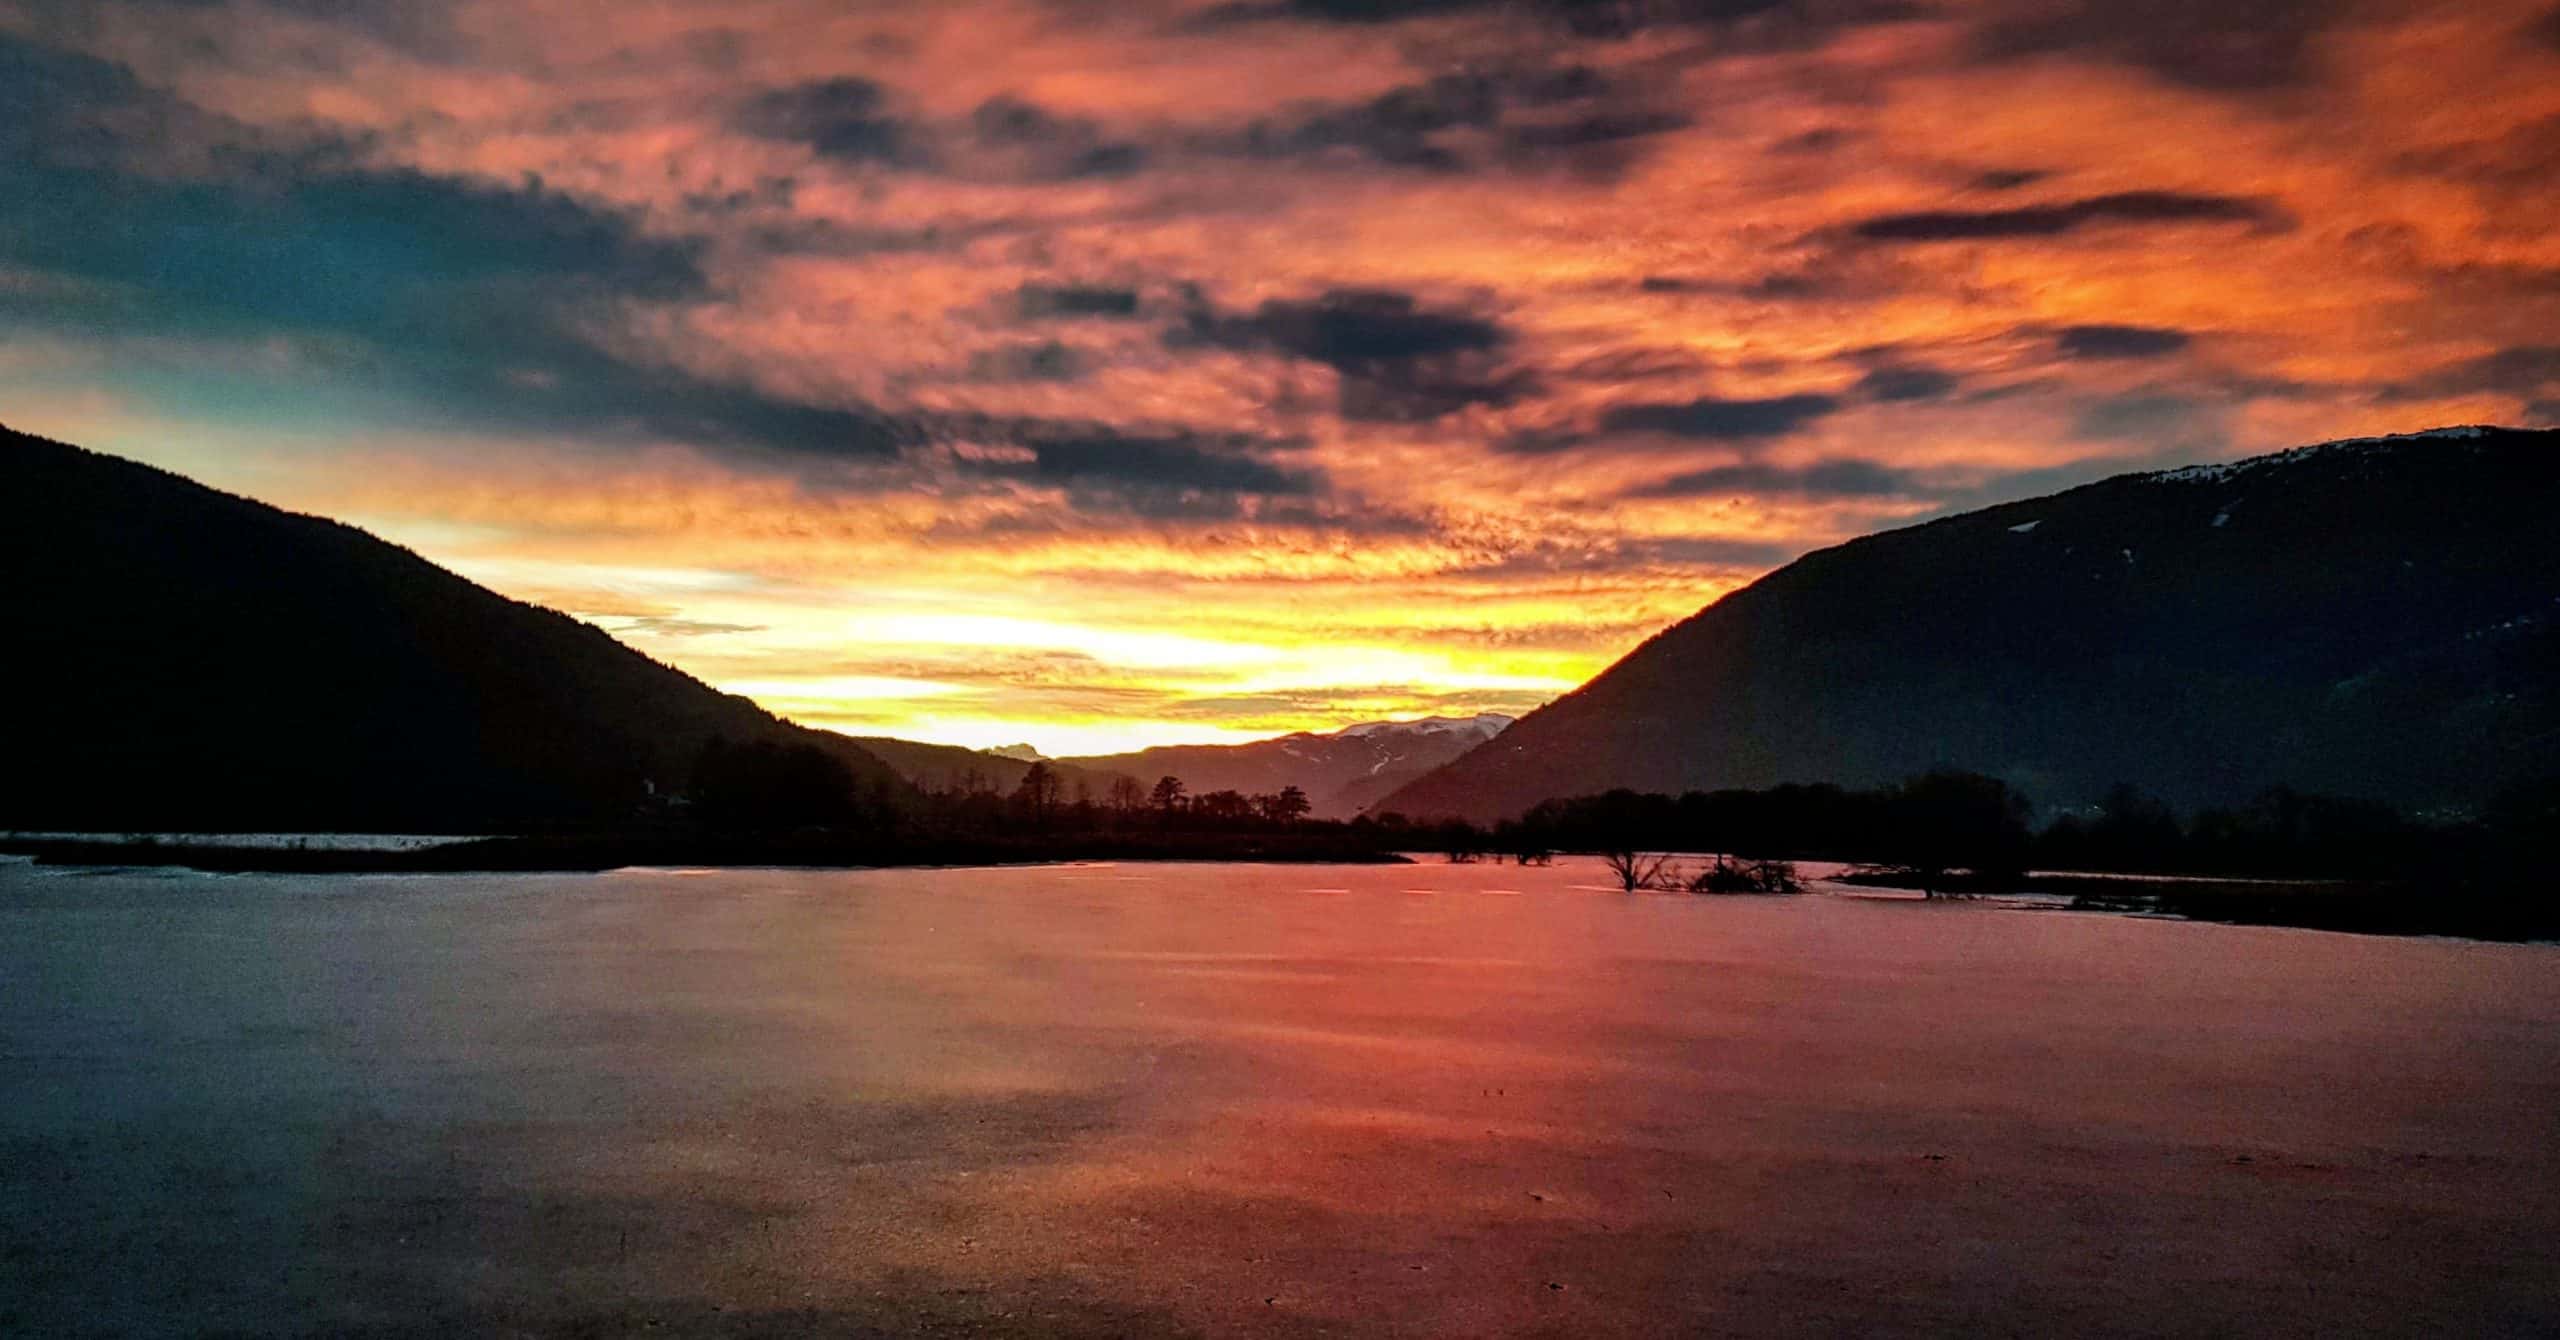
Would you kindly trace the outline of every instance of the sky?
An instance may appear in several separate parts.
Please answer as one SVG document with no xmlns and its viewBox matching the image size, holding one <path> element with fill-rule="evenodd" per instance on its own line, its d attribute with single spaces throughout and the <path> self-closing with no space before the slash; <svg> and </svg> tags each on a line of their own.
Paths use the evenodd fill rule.
<svg viewBox="0 0 2560 1340">
<path fill-rule="evenodd" d="M 1071 754 L 1534 706 L 1580 683 L 1655 631 L 1802 552 L 1866 532 L 2132 470 L 2451 423 L 2560 424 L 2560 7 L 2532 3 L 2308 0 L 953 0 L 949 3 L 204 0 L 0 0 L 0 423 L 174 468 L 218 487 L 358 524 L 503 592 L 586 617 L 650 654 L 813 726 Z"/>
</svg>

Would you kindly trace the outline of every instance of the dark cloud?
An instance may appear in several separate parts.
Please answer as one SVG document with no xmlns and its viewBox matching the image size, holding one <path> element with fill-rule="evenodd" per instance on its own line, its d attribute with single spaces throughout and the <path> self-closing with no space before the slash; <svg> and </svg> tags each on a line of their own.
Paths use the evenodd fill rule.
<svg viewBox="0 0 2560 1340">
<path fill-rule="evenodd" d="M 561 379 L 560 401 L 550 407 L 557 429 L 572 433 L 625 431 L 697 445 L 780 451 L 840 459 L 885 457 L 924 443 L 932 434 L 919 422 L 870 409 L 824 406 L 782 399 L 745 386 L 710 382 L 673 369 L 632 365 L 580 354 L 564 360 L 578 366 Z M 509 407 L 522 416 L 535 408 L 527 399 Z"/>
<path fill-rule="evenodd" d="M 1591 355 L 1558 369 L 1556 375 L 1562 379 L 1605 384 L 1620 384 L 1695 375 L 1702 367 L 1700 359 L 1689 350 L 1673 347 L 1635 346 Z"/>
<path fill-rule="evenodd" d="M 106 107 L 131 108 L 145 105 L 145 93 L 123 67 L 0 34 L 0 166 L 48 161 L 84 161 L 118 148 L 121 141 L 101 124 L 95 112 Z"/>
<path fill-rule="evenodd" d="M 2560 51 L 2560 5 L 2555 5 L 2532 24 L 2528 30 L 2530 36 L 2554 51 Z"/>
<path fill-rule="evenodd" d="M 1812 156 L 1827 154 L 1850 142 L 1855 136 L 1853 132 L 1837 127 L 1824 127 L 1789 136 L 1779 140 L 1769 146 L 1769 152 L 1783 156 L 1807 155 Z"/>
<path fill-rule="evenodd" d="M 438 338 L 463 327 L 484 327 L 497 309 L 600 296 L 670 298 L 701 290 L 694 243 L 647 236 L 631 218 L 594 209 L 533 182 L 508 188 L 407 172 L 256 176 L 242 180 L 167 182 L 109 173 L 21 167 L 11 172 L 13 209 L 0 246 L 19 265 L 147 291 L 167 322 L 230 320 L 339 331 L 383 339 Z"/>
<path fill-rule="evenodd" d="M 2217 407 L 2192 397 L 2154 389 L 2144 389 L 2100 399 L 2083 407 L 2074 417 L 2073 436 L 2083 439 L 2122 441 L 2148 445 L 2159 459 L 2220 455 L 2228 445 Z"/>
<path fill-rule="evenodd" d="M 2452 364 L 2388 387 L 2383 398 L 2391 400 L 2421 399 L 2485 393 L 2509 395 L 2531 399 L 2547 391 L 2560 391 L 2560 345 L 2518 345 Z"/>
<path fill-rule="evenodd" d="M 264 0 L 268 7 L 304 20 L 343 25 L 414 56 L 437 61 L 461 61 L 469 59 L 478 43 L 457 20 L 463 8 L 446 0 L 370 0 L 363 4 L 348 4 L 341 0 Z"/>
<path fill-rule="evenodd" d="M 1977 56 L 1993 61 L 2050 56 L 2075 57 L 2128 65 L 2188 87 L 2227 92 L 2269 89 L 2303 82 L 2312 72 L 2318 42 L 2332 27 L 2347 20 L 2351 7 L 2328 0 L 2154 0 L 2134 5 L 2115 0 L 2026 0 L 2009 6 L 2009 15 L 1981 26 L 1974 37 Z"/>
<path fill-rule="evenodd" d="M 1502 118 L 1501 91 L 1490 76 L 1448 75 L 1393 89 L 1366 102 L 1317 110 L 1292 123 L 1258 122 L 1218 146 L 1256 158 L 1305 157 L 1347 152 L 1389 166 L 1453 172 L 1466 164 L 1458 152 L 1434 139 L 1445 132 L 1461 128 L 1490 128 Z"/>
<path fill-rule="evenodd" d="M 1886 402 L 1909 402 L 1941 399 L 1953 392 L 1959 384 L 1959 379 L 1951 373 L 1925 366 L 1882 366 L 1867 371 L 1858 384 L 1858 391 L 1869 399 Z"/>
<path fill-rule="evenodd" d="M 2107 324 L 2087 324 L 2063 328 L 2056 334 L 2055 345 L 2058 352 L 2069 358 L 2087 360 L 2140 359 L 2163 357 L 2184 350 L 2192 344 L 2192 336 L 2176 329 Z"/>
<path fill-rule="evenodd" d="M 2487 387 L 2509 389 L 2542 388 L 2560 384 L 2560 344 L 2509 347 L 2461 366 L 2463 374 Z"/>
<path fill-rule="evenodd" d="M 2458 183 L 2481 195 L 2485 212 L 2546 215 L 2560 206 L 2560 114 L 2530 120 L 2495 133 L 2434 144 L 2393 154 L 2391 163 L 2401 170 Z"/>
<path fill-rule="evenodd" d="M 1742 281 L 1679 275 L 1648 275 L 1639 280 L 1638 287 L 1643 292 L 1669 295 L 1706 294 L 1766 301 L 1791 301 L 1819 297 L 1836 291 L 1840 286 L 1838 278 L 1807 272 L 1777 272 Z"/>
<path fill-rule="evenodd" d="M 1145 490 L 1303 496 L 1319 491 L 1324 479 L 1313 469 L 1279 467 L 1221 442 L 1192 436 L 1133 436 L 1097 432 L 1091 435 L 1055 437 L 1027 443 L 1032 460 L 981 463 L 979 472 L 1040 483 L 1070 485 L 1097 484 Z"/>
<path fill-rule="evenodd" d="M 1834 396 L 1819 394 L 1797 394 L 1772 398 L 1750 399 L 1703 398 L 1683 403 L 1644 403 L 1614 407 L 1600 417 L 1601 430 L 1616 433 L 1652 433 L 1693 439 L 1735 441 L 1785 436 L 1838 410 L 1840 403 Z"/>
<path fill-rule="evenodd" d="M 2117 193 L 2068 202 L 1990 211 L 1922 211 L 1881 215 L 1858 222 L 1849 230 L 1857 238 L 1873 242 L 1899 243 L 2059 236 L 2093 224 L 2144 225 L 2243 222 L 2266 227 L 2281 226 L 2286 218 L 2269 203 L 2251 198 L 2163 191 Z"/>
<path fill-rule="evenodd" d="M 1352 156 L 1389 166 L 1447 172 L 1497 164 L 1518 168 L 1562 166 L 1605 172 L 1625 165 L 1636 142 L 1689 124 L 1686 114 L 1646 102 L 1637 90 L 1624 87 L 1586 65 L 1572 64 L 1446 74 L 1398 87 L 1360 103 L 1315 108 L 1290 121 L 1259 121 L 1238 134 L 1209 140 L 1202 148 L 1260 158 Z"/>
<path fill-rule="evenodd" d="M 1794 469 L 1758 463 L 1735 464 L 1686 473 L 1652 485 L 1631 490 L 1625 497 L 1673 498 L 1732 495 L 1825 498 L 1904 497 L 1919 491 L 1910 474 L 1867 459 L 1843 458 Z"/>
<path fill-rule="evenodd" d="M 771 90 L 750 99 L 740 110 L 737 123 L 742 130 L 767 138 L 797 141 L 828 158 L 845 161 L 914 165 L 929 157 L 916 130 L 909 122 L 888 113 L 886 89 L 872 80 L 846 76 Z"/>
<path fill-rule="evenodd" d="M 1624 108 L 1592 112 L 1565 120 L 1506 125 L 1501 134 L 1501 151 L 1506 161 L 1527 167 L 1555 161 L 1587 172 L 1610 173 L 1627 166 L 1636 142 L 1689 126 L 1692 120 L 1687 114 L 1658 108 Z"/>
<path fill-rule="evenodd" d="M 1495 322 L 1472 314 L 1433 311 L 1421 306 L 1413 295 L 1390 290 L 1337 288 L 1311 301 L 1267 300 L 1249 315 L 1222 315 L 1206 307 L 1196 312 L 1181 333 L 1193 342 L 1242 349 L 1274 349 L 1347 372 L 1360 372 L 1381 363 L 1496 350 L 1509 340 L 1508 333 Z"/>
<path fill-rule="evenodd" d="M 2044 180 L 2052 174 L 2046 171 L 2033 169 L 1991 169 L 1975 174 L 1970 183 L 1973 189 L 1990 192 L 2001 192 L 2020 188 Z"/>
<path fill-rule="evenodd" d="M 1413 422 L 1434 419 L 1475 406 L 1501 407 L 1513 404 L 1538 389 L 1537 377 L 1524 369 L 1474 370 L 1472 360 L 1419 360 L 1381 365 L 1360 374 L 1345 376 L 1341 383 L 1338 411 L 1348 419 L 1384 422 Z"/>
<path fill-rule="evenodd" d="M 974 475 L 1059 489 L 1069 512 L 1084 517 L 1132 517 L 1156 521 L 1194 523 L 1253 520 L 1304 528 L 1324 528 L 1330 524 L 1317 498 L 1329 485 L 1321 470 L 1272 464 L 1242 439 L 1187 433 L 1143 434 L 1094 427 L 1082 431 L 1042 431 L 1018 440 L 1028 455 L 964 460 L 963 469 Z M 1036 521 L 1023 529 L 1056 529 L 1049 521 Z"/>
<path fill-rule="evenodd" d="M 1073 318 L 1127 318 L 1137 315 L 1140 295 L 1134 288 L 1070 285 L 1026 284 L 1015 291 L 1017 310 L 1024 319 Z"/>
<path fill-rule="evenodd" d="M 345 145 L 305 145 L 287 152 L 250 141 L 215 146 L 219 176 L 164 177 L 133 170 L 124 162 L 190 110 L 139 87 L 118 67 L 28 44 L 0 41 L 0 85 L 11 125 L 40 132 L 0 158 L 0 197 L 12 202 L 0 232 L 0 263 L 73 282 L 81 297 L 6 307 L 14 318 L 85 338 L 259 339 L 326 356 L 330 389 L 397 397 L 414 421 L 527 426 L 584 434 L 639 433 L 706 444 L 846 455 L 885 455 L 920 437 L 917 429 L 865 408 L 807 404 L 632 361 L 599 348 L 582 332 L 586 319 L 621 300 L 681 300 L 707 293 L 697 240 L 651 235 L 634 216 L 598 208 L 529 180 L 511 184 L 346 167 L 359 156 Z"/>
<path fill-rule="evenodd" d="M 813 254 L 852 257 L 908 252 L 945 252 L 994 239 L 1018 239 L 1038 233 L 1038 224 L 1018 217 L 997 217 L 959 222 L 927 222 L 923 224 L 870 226 L 850 224 L 832 218 L 795 215 L 758 224 L 743 231 L 742 238 L 760 252 Z"/>
<path fill-rule="evenodd" d="M 1408 293 L 1365 290 L 1332 290 L 1311 301 L 1269 300 L 1249 314 L 1225 314 L 1203 304 L 1167 336 L 1168 344 L 1276 352 L 1328 366 L 1340 374 L 1341 411 L 1348 417 L 1377 420 L 1431 419 L 1469 406 L 1509 404 L 1534 386 L 1533 374 L 1501 363 L 1510 333 L 1493 320 L 1471 314 L 1429 310 Z"/>
<path fill-rule="evenodd" d="M 994 171 L 1020 180 L 1049 181 L 1127 176 L 1146 167 L 1150 155 L 1143 145 L 1107 138 L 1094 120 L 1059 115 L 1011 94 L 988 99 L 974 109 L 963 128 L 932 128 L 891 113 L 889 90 L 874 80 L 847 76 L 771 90 L 744 103 L 735 120 L 741 130 L 768 138 L 800 142 L 829 159 L 904 167 Z"/>
<path fill-rule="evenodd" d="M 1008 345 L 974 354 L 971 359 L 970 378 L 977 381 L 998 382 L 1074 381 L 1082 378 L 1089 370 L 1087 360 L 1073 348 L 1053 340 Z"/>
<path fill-rule="evenodd" d="M 1194 22 L 1195 27 L 1219 27 L 1289 18 L 1342 24 L 1373 25 L 1474 14 L 1541 21 L 1561 32 L 1582 38 L 1617 39 L 1664 27 L 1729 25 L 1749 21 L 1777 21 L 1814 29 L 1905 14 L 1911 7 L 1900 3 L 1822 3 L 1817 0 L 1244 0 L 1213 8 Z"/>
<path fill-rule="evenodd" d="M 971 130 L 980 148 L 1010 158 L 1015 175 L 1038 180 L 1123 177 L 1143 169 L 1150 157 L 1143 145 L 1106 138 L 1098 124 L 1090 119 L 1060 116 L 1021 98 L 1001 95 L 981 103 L 970 116 Z"/>
</svg>

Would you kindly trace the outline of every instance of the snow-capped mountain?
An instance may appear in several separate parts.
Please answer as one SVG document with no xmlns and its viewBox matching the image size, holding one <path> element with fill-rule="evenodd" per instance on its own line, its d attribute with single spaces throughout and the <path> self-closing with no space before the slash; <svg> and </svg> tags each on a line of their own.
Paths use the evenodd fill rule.
<svg viewBox="0 0 2560 1340">
<path fill-rule="evenodd" d="M 2241 802 L 2274 785 L 2458 811 L 2515 782 L 2560 773 L 2560 458 L 2560 432 L 2466 427 L 2321 444 L 2247 459 L 2132 475 L 1887 532 L 1812 553 L 1701 610 L 1485 746 L 1380 802 L 1415 817 L 1514 815 L 1545 798 L 1623 788 L 1664 792 L 1801 783 L 1888 784 L 1942 765 L 2002 776 L 2045 806 L 2089 803 L 2121 780 L 2186 807 Z"/>
<path fill-rule="evenodd" d="M 1496 712 L 1471 716 L 1363 723 L 1328 733 L 1300 733 L 1242 745 L 1163 747 L 1130 753 L 1060 760 L 1091 771 L 1125 773 L 1149 784 L 1162 775 L 1178 776 L 1193 795 L 1222 789 L 1262 794 L 1295 784 L 1309 796 L 1315 817 L 1349 818 L 1396 789 L 1500 734 L 1514 719 Z"/>
</svg>

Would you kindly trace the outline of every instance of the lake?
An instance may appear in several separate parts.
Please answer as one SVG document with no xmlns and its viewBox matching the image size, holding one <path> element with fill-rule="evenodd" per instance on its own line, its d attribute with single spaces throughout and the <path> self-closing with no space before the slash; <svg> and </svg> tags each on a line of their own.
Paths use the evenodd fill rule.
<svg viewBox="0 0 2560 1340">
<path fill-rule="evenodd" d="M 1596 862 L 1544 868 L 1152 865 L 864 872 L 635 870 L 594 876 L 224 877 L 0 867 L 0 1335 L 1181 1335 L 2552 1334 L 2560 1316 L 2560 948 L 2368 937 L 1860 897 L 1724 898 L 1606 893 Z"/>
</svg>

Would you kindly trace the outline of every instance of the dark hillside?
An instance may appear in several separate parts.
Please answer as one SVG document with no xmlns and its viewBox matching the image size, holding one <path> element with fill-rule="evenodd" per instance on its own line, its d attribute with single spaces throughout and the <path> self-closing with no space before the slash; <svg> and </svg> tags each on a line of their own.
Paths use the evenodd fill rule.
<svg viewBox="0 0 2560 1340">
<path fill-rule="evenodd" d="M 6 668 L 0 671 L 0 828 L 500 830 L 625 819 L 656 790 L 682 789 L 708 741 L 808 743 L 840 760 L 877 802 L 904 789 L 888 768 L 841 736 L 800 728 L 631 650 L 577 619 L 497 595 L 354 528 L 220 493 L 161 470 L 0 429 L 0 616 L 7 630 Z"/>
<path fill-rule="evenodd" d="M 2186 808 L 2237 803 L 2270 786 L 2381 800 L 2406 808 L 2469 807 L 2515 782 L 2560 771 L 2560 431 L 2464 430 L 2326 445 L 2221 465 L 2130 476 L 1872 536 L 1808 555 L 1663 632 L 1586 685 L 1379 805 L 1419 817 L 1516 815 L 1545 797 L 1626 788 L 1670 793 L 1808 782 L 1874 787 L 1944 766 L 1998 776 L 2050 806 L 2094 803 L 2114 782 L 2130 782 Z"/>
</svg>

